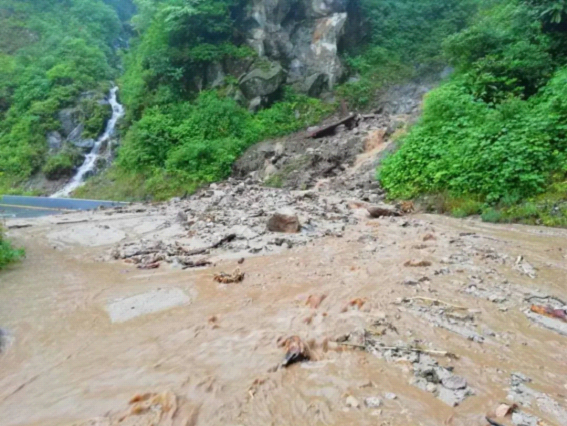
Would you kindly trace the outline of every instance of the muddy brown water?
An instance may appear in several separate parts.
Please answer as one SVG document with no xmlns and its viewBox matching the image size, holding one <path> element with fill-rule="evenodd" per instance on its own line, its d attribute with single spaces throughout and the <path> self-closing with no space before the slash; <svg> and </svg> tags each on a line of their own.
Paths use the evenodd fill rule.
<svg viewBox="0 0 567 426">
<path fill-rule="evenodd" d="M 511 372 L 521 372 L 533 380 L 529 386 L 547 394 L 563 409 L 567 408 L 567 338 L 531 323 L 524 314 L 523 294 L 515 294 L 501 305 L 460 291 L 464 285 L 480 276 L 484 288 L 507 281 L 516 292 L 536 292 L 567 298 L 567 231 L 523 226 L 499 226 L 434 216 L 417 215 L 398 219 L 363 219 L 360 224 L 346 229 L 343 238 L 325 238 L 277 254 L 247 258 L 242 265 L 221 256 L 214 268 L 195 270 L 175 270 L 167 266 L 144 272 L 127 263 L 99 261 L 115 241 L 148 231 L 133 218 L 119 223 L 103 216 L 87 224 L 54 226 L 46 219 L 38 219 L 32 227 L 12 231 L 10 235 L 27 248 L 28 258 L 0 274 L 0 326 L 9 333 L 8 345 L 0 356 L 0 417 L 2 425 L 285 425 L 485 425 L 484 415 L 506 399 Z M 385 337 L 389 341 L 421 341 L 429 348 L 454 352 L 460 359 L 437 359 L 466 379 L 476 393 L 454 408 L 408 383 L 413 376 L 407 365 L 391 363 L 360 350 L 326 343 L 344 334 L 367 327 L 374 319 L 385 316 L 394 324 L 399 334 Z M 423 320 L 398 299 L 418 296 L 438 299 L 470 308 L 475 314 L 475 330 L 491 329 L 484 343 L 477 343 Z M 180 289 L 191 301 L 122 322 L 112 323 L 106 307 L 116 300 L 167 289 Z M 131 396 L 147 392 L 168 392 L 176 396 L 176 410 L 157 421 L 155 410 L 124 417 Z M 314 360 L 273 371 L 284 355 L 276 339 L 296 334 L 312 346 Z M 212 281 L 213 272 L 230 272 L 239 265 L 246 275 L 243 283 L 222 285 Z M 549 425 L 564 425 L 566 421 L 542 410 L 535 401 L 526 411 L 544 420 Z M 533 280 L 514 269 L 514 261 L 520 254 L 538 270 Z M 309 294 L 328 296 L 315 311 L 304 304 Z M 402 265 L 409 259 L 426 259 L 433 263 L 429 268 L 407 268 Z M 349 300 L 359 297 L 367 300 L 362 309 L 342 311 Z M 429 281 L 414 287 L 401 284 L 406 277 L 428 276 Z M 383 400 L 380 409 L 365 408 L 364 397 L 378 396 Z M 360 401 L 360 408 L 348 408 L 344 402 L 350 394 Z M 505 260 L 496 260 L 478 254 L 490 248 Z M 447 264 L 447 257 L 468 252 L 465 260 Z M 423 236 L 431 232 L 437 238 L 423 243 Z M 396 393 L 397 399 L 385 399 L 385 393 Z M 105 230 L 105 223 L 113 226 L 111 235 Z M 446 266 L 450 273 L 434 273 Z"/>
</svg>

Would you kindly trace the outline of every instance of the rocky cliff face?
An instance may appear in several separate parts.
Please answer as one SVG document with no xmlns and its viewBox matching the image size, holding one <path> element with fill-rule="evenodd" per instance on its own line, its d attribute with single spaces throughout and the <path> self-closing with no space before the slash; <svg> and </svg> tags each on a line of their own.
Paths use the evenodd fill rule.
<svg viewBox="0 0 567 426">
<path fill-rule="evenodd" d="M 265 57 L 281 63 L 287 71 L 287 82 L 298 85 L 305 91 L 313 90 L 316 85 L 318 90 L 332 87 L 342 75 L 342 66 L 338 56 L 338 41 L 344 35 L 343 31 L 348 15 L 346 11 L 348 0 L 254 0 L 246 23 L 247 29 L 248 43 L 260 57 Z"/>
<path fill-rule="evenodd" d="M 293 86 L 297 91 L 312 96 L 319 96 L 339 82 L 344 73 L 344 68 L 339 57 L 340 47 L 351 46 L 363 37 L 363 33 L 358 4 L 358 0 L 250 0 L 240 25 L 248 45 L 258 54 L 256 59 L 235 60 L 227 61 L 223 64 L 211 64 L 207 70 L 204 84 L 213 87 L 222 83 L 225 75 L 230 74 L 238 79 L 240 91 L 236 96 L 254 108 L 267 102 L 270 96 L 285 84 Z"/>
</svg>

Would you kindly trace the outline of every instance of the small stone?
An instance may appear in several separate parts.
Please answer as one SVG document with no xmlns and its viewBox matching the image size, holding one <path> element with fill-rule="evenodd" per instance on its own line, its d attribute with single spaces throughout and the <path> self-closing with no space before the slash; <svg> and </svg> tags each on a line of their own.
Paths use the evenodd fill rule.
<svg viewBox="0 0 567 426">
<path fill-rule="evenodd" d="M 437 385 L 433 383 L 427 383 L 426 387 L 426 391 L 431 393 L 435 393 L 437 390 Z"/>
<path fill-rule="evenodd" d="M 351 395 L 349 395 L 346 399 L 346 406 L 352 408 L 356 408 L 356 409 L 360 408 L 360 403 L 358 400 L 358 399 Z"/>
<path fill-rule="evenodd" d="M 361 388 L 367 388 L 374 387 L 374 383 L 370 380 L 366 380 L 366 381 L 361 382 L 358 387 Z M 566 387 L 567 389 L 567 384 Z"/>
<path fill-rule="evenodd" d="M 446 388 L 452 390 L 454 390 L 463 389 L 467 387 L 467 382 L 465 378 L 458 376 L 454 375 L 449 377 L 442 380 L 442 385 Z"/>
<path fill-rule="evenodd" d="M 458 405 L 462 402 L 462 398 L 454 391 L 451 390 L 444 387 L 439 388 L 439 393 L 437 397 L 446 404 L 452 407 L 456 407 Z"/>
<path fill-rule="evenodd" d="M 376 397 L 366 397 L 364 401 L 366 407 L 371 408 L 378 408 L 380 407 L 382 402 L 380 398 Z"/>
<path fill-rule="evenodd" d="M 397 395 L 393 393 L 386 393 L 385 392 L 384 397 L 389 400 L 393 400 L 397 399 Z"/>
</svg>

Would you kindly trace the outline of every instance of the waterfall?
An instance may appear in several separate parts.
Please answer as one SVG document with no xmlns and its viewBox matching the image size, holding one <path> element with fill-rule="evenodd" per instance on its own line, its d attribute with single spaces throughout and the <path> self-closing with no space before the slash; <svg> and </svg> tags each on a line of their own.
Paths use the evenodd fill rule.
<svg viewBox="0 0 567 426">
<path fill-rule="evenodd" d="M 102 145 L 109 140 L 114 133 L 117 122 L 124 114 L 124 108 L 117 100 L 118 87 L 114 86 L 110 91 L 109 102 L 112 108 L 112 115 L 108 122 L 104 132 L 96 141 L 90 153 L 86 155 L 85 160 L 71 180 L 60 190 L 50 197 L 53 198 L 68 197 L 72 191 L 83 185 L 85 176 L 94 169 L 96 161 L 99 156 Z"/>
</svg>

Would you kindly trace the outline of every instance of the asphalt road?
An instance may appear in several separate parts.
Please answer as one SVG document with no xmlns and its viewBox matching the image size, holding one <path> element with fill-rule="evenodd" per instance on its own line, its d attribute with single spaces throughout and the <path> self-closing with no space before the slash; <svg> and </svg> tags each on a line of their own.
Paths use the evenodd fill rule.
<svg viewBox="0 0 567 426">
<path fill-rule="evenodd" d="M 5 195 L 0 197 L 0 218 L 8 219 L 13 218 L 29 218 L 56 214 L 67 211 L 85 210 L 89 210 L 97 208 L 101 206 L 112 207 L 128 204 L 117 202 L 109 201 L 87 200 L 64 198 L 30 197 L 24 196 L 11 196 Z"/>
</svg>

